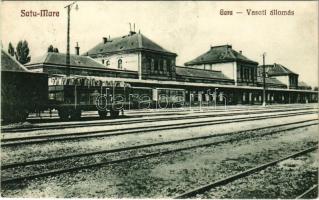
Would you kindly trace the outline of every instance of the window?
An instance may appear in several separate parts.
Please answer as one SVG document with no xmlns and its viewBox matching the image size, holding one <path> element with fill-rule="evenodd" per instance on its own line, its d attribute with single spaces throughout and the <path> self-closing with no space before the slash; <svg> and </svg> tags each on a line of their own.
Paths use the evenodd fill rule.
<svg viewBox="0 0 319 200">
<path fill-rule="evenodd" d="M 249 69 L 245 69 L 245 79 L 248 80 L 249 80 Z"/>
<path fill-rule="evenodd" d="M 118 69 L 122 69 L 122 59 L 119 59 L 118 62 Z"/>
<path fill-rule="evenodd" d="M 154 71 L 154 59 L 152 57 L 151 62 L 151 71 Z"/>
<path fill-rule="evenodd" d="M 108 59 L 106 62 L 106 66 L 109 66 L 110 65 L 110 61 Z"/>
<path fill-rule="evenodd" d="M 168 72 L 171 72 L 171 64 L 169 59 L 167 65 L 168 66 L 167 69 Z"/>
<path fill-rule="evenodd" d="M 163 71 L 163 63 L 161 59 L 160 58 L 158 63 L 159 65 L 159 71 Z"/>
<path fill-rule="evenodd" d="M 167 63 L 165 59 L 163 61 L 163 66 L 165 73 L 167 70 Z"/>
<path fill-rule="evenodd" d="M 104 64 L 104 59 L 102 59 L 102 64 Z"/>
<path fill-rule="evenodd" d="M 244 68 L 240 67 L 240 76 L 243 81 L 244 78 L 243 69 Z"/>
<path fill-rule="evenodd" d="M 158 70 L 158 60 L 156 58 L 155 63 L 154 70 Z"/>
<path fill-rule="evenodd" d="M 255 72 L 254 74 L 255 71 L 253 67 L 251 70 L 251 81 L 254 82 L 255 76 Z"/>
</svg>

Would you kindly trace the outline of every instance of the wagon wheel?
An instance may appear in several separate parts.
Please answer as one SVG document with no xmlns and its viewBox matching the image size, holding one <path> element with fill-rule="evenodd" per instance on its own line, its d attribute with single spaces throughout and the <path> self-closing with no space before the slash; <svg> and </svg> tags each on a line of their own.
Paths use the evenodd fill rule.
<svg viewBox="0 0 319 200">
<path fill-rule="evenodd" d="M 74 109 L 76 110 L 72 110 L 70 116 L 72 121 L 73 120 L 79 120 L 81 117 L 81 110 L 79 109 Z"/>
<path fill-rule="evenodd" d="M 99 110 L 98 112 L 99 116 L 101 119 L 105 119 L 107 116 L 107 111 L 101 111 Z"/>
<path fill-rule="evenodd" d="M 110 114 L 112 118 L 117 118 L 119 115 L 119 110 L 112 110 L 111 109 Z"/>
<path fill-rule="evenodd" d="M 69 114 L 68 110 L 60 109 L 62 110 L 58 110 L 58 114 L 61 120 L 68 120 L 69 118 Z"/>
<path fill-rule="evenodd" d="M 27 117 L 29 116 L 29 112 L 27 110 L 23 110 L 19 112 L 18 116 L 18 120 L 22 122 L 26 121 Z"/>
</svg>

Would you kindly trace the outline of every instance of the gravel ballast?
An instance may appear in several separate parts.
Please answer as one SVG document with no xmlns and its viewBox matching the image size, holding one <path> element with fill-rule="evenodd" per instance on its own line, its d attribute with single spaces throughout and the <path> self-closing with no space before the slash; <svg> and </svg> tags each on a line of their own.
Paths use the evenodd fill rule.
<svg viewBox="0 0 319 200">
<path fill-rule="evenodd" d="M 8 197 L 105 197 L 121 198 L 124 197 L 136 197 L 140 198 L 151 197 L 155 198 L 162 197 L 171 197 L 210 182 L 256 166 L 263 163 L 268 162 L 301 150 L 317 143 L 317 136 L 318 126 L 313 126 L 276 135 L 254 138 L 228 144 L 220 145 L 213 147 L 200 148 L 154 158 L 127 162 L 89 170 L 83 170 L 79 172 L 64 174 L 47 178 L 41 178 L 19 185 L 2 187 L 2 195 Z"/>
</svg>

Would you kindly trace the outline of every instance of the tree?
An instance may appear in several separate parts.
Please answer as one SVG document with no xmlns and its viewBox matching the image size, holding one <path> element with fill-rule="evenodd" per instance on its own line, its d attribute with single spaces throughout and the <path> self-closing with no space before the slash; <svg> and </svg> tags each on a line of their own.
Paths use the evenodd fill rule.
<svg viewBox="0 0 319 200">
<path fill-rule="evenodd" d="M 14 56 L 15 52 L 14 48 L 11 42 L 10 41 L 8 48 L 8 53 L 12 56 Z"/>
<path fill-rule="evenodd" d="M 48 52 L 54 52 L 58 53 L 59 52 L 58 48 L 54 48 L 53 45 L 50 45 L 48 48 Z"/>
<path fill-rule="evenodd" d="M 29 51 L 28 43 L 25 39 L 24 41 L 19 41 L 16 48 L 16 53 L 15 51 L 16 58 L 21 64 L 25 64 L 29 62 L 30 62 L 31 58 L 29 55 L 30 49 Z"/>
<path fill-rule="evenodd" d="M 48 48 L 48 52 L 53 52 L 54 48 L 53 45 L 50 45 Z"/>
</svg>

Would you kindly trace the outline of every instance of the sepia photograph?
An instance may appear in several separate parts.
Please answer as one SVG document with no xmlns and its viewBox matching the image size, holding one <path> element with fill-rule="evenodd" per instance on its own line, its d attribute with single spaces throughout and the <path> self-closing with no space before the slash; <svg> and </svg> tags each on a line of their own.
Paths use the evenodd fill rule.
<svg viewBox="0 0 319 200">
<path fill-rule="evenodd" d="M 2 0 L 0 4 L 1 91 L 1 199 L 33 198 L 172 199 L 318 199 L 318 141 L 319 125 L 318 120 L 319 6 L 319 1 L 85 1 L 18 1 Z"/>
</svg>

